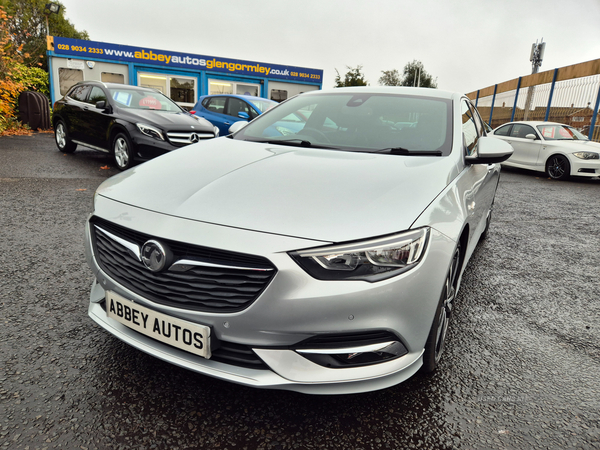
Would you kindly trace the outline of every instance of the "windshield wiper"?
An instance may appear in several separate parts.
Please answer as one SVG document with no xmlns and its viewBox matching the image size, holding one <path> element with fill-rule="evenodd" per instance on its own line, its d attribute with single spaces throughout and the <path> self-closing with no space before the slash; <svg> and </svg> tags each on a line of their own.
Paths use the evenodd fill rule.
<svg viewBox="0 0 600 450">
<path fill-rule="evenodd" d="M 314 144 L 310 141 L 302 139 L 296 138 L 290 139 L 282 139 L 284 140 L 270 139 L 260 140 L 248 139 L 248 141 L 253 142 L 272 144 L 279 145 L 284 145 L 301 147 L 310 148 L 319 148 L 324 149 L 341 150 L 338 147 L 320 144 Z"/>
<path fill-rule="evenodd" d="M 396 147 L 394 148 L 386 148 L 378 150 L 372 151 L 372 153 L 387 153 L 401 155 L 408 155 L 429 156 L 441 156 L 443 155 L 442 151 L 436 150 L 421 151 L 417 150 L 411 150 L 401 147 Z"/>
</svg>

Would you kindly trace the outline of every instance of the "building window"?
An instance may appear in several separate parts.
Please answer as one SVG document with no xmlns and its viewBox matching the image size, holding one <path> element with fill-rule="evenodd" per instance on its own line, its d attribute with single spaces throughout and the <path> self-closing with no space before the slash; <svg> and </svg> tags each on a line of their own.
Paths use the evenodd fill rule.
<svg viewBox="0 0 600 450">
<path fill-rule="evenodd" d="M 271 92 L 271 100 L 278 102 L 282 102 L 288 98 L 288 94 L 287 90 L 272 89 Z"/>
<path fill-rule="evenodd" d="M 64 68 L 59 68 L 58 71 L 59 84 L 60 94 L 65 95 L 73 85 L 77 84 L 76 83 L 84 80 L 83 75 L 83 71 L 78 69 Z"/>
<path fill-rule="evenodd" d="M 155 88 L 177 103 L 181 106 L 188 109 L 194 106 L 196 99 L 196 78 L 177 76 L 171 76 L 166 74 L 144 73 L 138 73 L 138 84 L 143 87 Z"/>
<path fill-rule="evenodd" d="M 116 83 L 121 84 L 125 84 L 124 74 L 114 73 L 102 72 L 101 75 L 101 81 L 104 82 Z"/>
<path fill-rule="evenodd" d="M 209 95 L 228 94 L 244 95 L 259 96 L 260 92 L 260 85 L 256 84 L 242 83 L 238 83 L 233 81 L 221 80 L 209 80 Z"/>
</svg>

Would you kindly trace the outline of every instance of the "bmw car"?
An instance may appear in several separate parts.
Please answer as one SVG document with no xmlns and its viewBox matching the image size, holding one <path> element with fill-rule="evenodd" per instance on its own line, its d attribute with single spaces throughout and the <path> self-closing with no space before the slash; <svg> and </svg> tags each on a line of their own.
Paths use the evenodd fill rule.
<svg viewBox="0 0 600 450">
<path fill-rule="evenodd" d="M 228 135 L 230 126 L 239 121 L 246 123 L 271 108 L 277 105 L 277 102 L 264 98 L 248 95 L 241 95 L 220 94 L 216 95 L 209 95 L 201 97 L 190 112 L 196 116 L 206 119 L 218 128 L 221 136 Z"/>
<path fill-rule="evenodd" d="M 99 186 L 86 227 L 86 256 L 95 278 L 90 295 L 89 316 L 110 334 L 141 351 L 191 371 L 246 386 L 320 394 L 360 393 L 394 386 L 419 372 L 432 373 L 440 364 L 462 274 L 479 240 L 488 233 L 501 162 L 512 156 L 510 144 L 486 135 L 482 119 L 466 96 L 432 89 L 355 87 L 305 93 L 283 102 L 230 136 L 187 147 L 114 176 Z M 284 126 L 292 119 L 296 127 Z"/>
<path fill-rule="evenodd" d="M 127 85 L 94 81 L 86 81 L 74 85 L 63 98 L 54 104 L 53 119 L 56 146 L 62 153 L 73 153 L 79 145 L 112 154 L 117 167 L 122 170 L 132 167 L 136 161 L 144 161 L 169 152 L 186 145 L 219 136 L 218 129 L 202 118 L 193 116 L 157 90 Z"/>
<path fill-rule="evenodd" d="M 513 147 L 514 153 L 504 164 L 508 166 L 532 170 L 546 173 L 549 178 L 560 180 L 565 180 L 571 176 L 590 177 L 600 177 L 600 143 L 590 141 L 585 135 L 568 125 L 553 122 L 531 121 L 519 121 L 502 125 L 493 131 L 493 136 L 506 141 Z"/>
</svg>

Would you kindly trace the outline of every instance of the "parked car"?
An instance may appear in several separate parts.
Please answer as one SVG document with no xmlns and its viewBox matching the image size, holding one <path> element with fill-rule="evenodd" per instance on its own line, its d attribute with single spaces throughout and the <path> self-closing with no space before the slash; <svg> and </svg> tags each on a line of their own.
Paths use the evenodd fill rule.
<svg viewBox="0 0 600 450">
<path fill-rule="evenodd" d="M 192 143 L 218 136 L 218 129 L 205 120 L 191 115 L 166 96 L 153 89 L 120 84 L 86 81 L 74 85 L 65 96 L 54 104 L 53 122 L 57 147 L 61 152 L 72 153 L 80 145 L 112 154 L 118 168 L 124 170 L 132 166 L 136 160 L 147 160 Z"/>
<path fill-rule="evenodd" d="M 90 296 L 89 315 L 96 323 L 129 345 L 176 365 L 217 378 L 249 386 L 325 394 L 363 392 L 388 387 L 408 379 L 420 369 L 429 373 L 438 367 L 462 274 L 480 238 L 488 232 L 501 163 L 513 153 L 509 144 L 486 135 L 478 113 L 466 96 L 435 89 L 354 87 L 304 93 L 263 114 L 232 135 L 182 149 L 138 167 L 136 171 L 116 175 L 99 187 L 95 196 L 95 210 L 86 225 L 86 257 L 95 277 Z M 290 116 L 308 119 L 294 135 L 284 126 Z"/>
<path fill-rule="evenodd" d="M 221 94 L 217 95 L 209 95 L 200 97 L 194 108 L 190 112 L 196 116 L 204 118 L 219 128 L 221 137 L 229 134 L 229 127 L 234 123 L 240 121 L 249 121 L 271 108 L 279 104 L 271 100 L 259 97 L 247 95 L 238 95 Z"/>
<path fill-rule="evenodd" d="M 559 180 L 563 180 L 571 176 L 595 177 L 600 176 L 600 144 L 588 140 L 588 138 L 573 127 L 563 124 L 551 122 L 531 121 L 519 121 L 505 124 L 495 129 L 491 135 L 504 140 L 514 148 L 514 154 L 502 164 L 509 166 L 533 170 L 546 173 L 548 177 Z"/>
</svg>

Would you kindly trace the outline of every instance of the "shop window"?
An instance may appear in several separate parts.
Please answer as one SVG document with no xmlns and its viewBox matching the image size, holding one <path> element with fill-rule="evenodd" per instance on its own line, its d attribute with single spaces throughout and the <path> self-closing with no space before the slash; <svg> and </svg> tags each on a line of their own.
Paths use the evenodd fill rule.
<svg viewBox="0 0 600 450">
<path fill-rule="evenodd" d="M 288 98 L 288 94 L 287 90 L 272 89 L 271 92 L 271 100 L 278 102 L 282 102 Z"/>
<path fill-rule="evenodd" d="M 209 95 L 229 94 L 244 95 L 259 96 L 260 89 L 260 85 L 258 84 L 240 83 L 232 81 L 211 79 L 213 80 L 209 80 Z"/>
<path fill-rule="evenodd" d="M 259 88 L 257 85 L 243 84 L 238 84 L 240 83 L 236 84 L 236 94 L 239 95 L 243 95 L 258 96 L 259 92 Z"/>
<path fill-rule="evenodd" d="M 103 72 L 101 74 L 101 81 L 104 82 L 123 84 L 125 84 L 124 74 L 113 73 Z"/>
<path fill-rule="evenodd" d="M 138 83 L 140 86 L 153 88 L 158 90 L 177 103 L 182 107 L 188 109 L 194 106 L 196 99 L 196 79 L 190 77 L 172 76 L 166 74 L 140 73 L 138 76 Z"/>
<path fill-rule="evenodd" d="M 167 89 L 167 77 L 165 76 L 144 74 L 139 74 L 139 85 L 143 87 L 151 88 L 159 90 L 161 93 L 166 94 Z"/>
<path fill-rule="evenodd" d="M 83 71 L 78 69 L 64 68 L 59 68 L 58 71 L 59 84 L 60 94 L 65 95 L 73 85 L 77 84 L 76 83 L 84 80 L 83 75 Z"/>
<path fill-rule="evenodd" d="M 176 102 L 181 103 L 194 103 L 195 99 L 194 95 L 195 89 L 195 83 L 193 79 L 170 77 L 170 98 Z"/>
<path fill-rule="evenodd" d="M 233 94 L 233 84 L 228 82 L 222 81 L 215 81 L 211 80 L 209 83 L 209 95 L 226 94 Z"/>
</svg>

